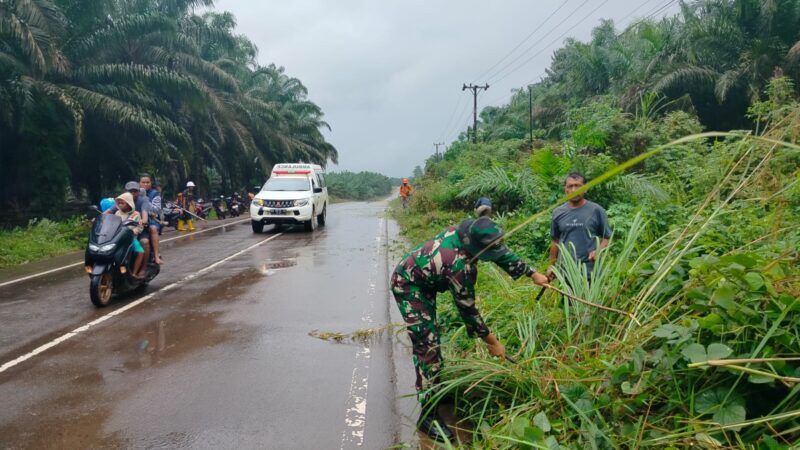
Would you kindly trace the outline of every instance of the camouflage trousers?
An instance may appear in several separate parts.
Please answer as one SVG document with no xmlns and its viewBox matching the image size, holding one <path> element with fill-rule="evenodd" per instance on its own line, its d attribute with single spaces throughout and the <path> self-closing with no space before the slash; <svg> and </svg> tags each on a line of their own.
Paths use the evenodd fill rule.
<svg viewBox="0 0 800 450">
<path fill-rule="evenodd" d="M 413 349 L 413 359 L 416 375 L 416 388 L 419 400 L 423 405 L 427 403 L 436 388 L 442 363 L 439 334 L 436 324 L 436 292 L 409 283 L 396 273 L 392 278 L 392 292 L 407 328 Z"/>
</svg>

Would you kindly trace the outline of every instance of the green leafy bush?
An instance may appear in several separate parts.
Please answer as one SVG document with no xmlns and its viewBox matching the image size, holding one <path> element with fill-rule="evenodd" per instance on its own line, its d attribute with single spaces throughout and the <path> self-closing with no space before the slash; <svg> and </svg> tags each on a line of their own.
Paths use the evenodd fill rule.
<svg viewBox="0 0 800 450">
<path fill-rule="evenodd" d="M 62 222 L 55 222 L 48 219 L 32 219 L 26 227 L 18 227 L 11 230 L 0 231 L 0 268 L 13 266 L 73 251 L 79 250 L 85 246 L 88 238 L 89 222 L 81 216 L 77 216 L 69 220 Z"/>
</svg>

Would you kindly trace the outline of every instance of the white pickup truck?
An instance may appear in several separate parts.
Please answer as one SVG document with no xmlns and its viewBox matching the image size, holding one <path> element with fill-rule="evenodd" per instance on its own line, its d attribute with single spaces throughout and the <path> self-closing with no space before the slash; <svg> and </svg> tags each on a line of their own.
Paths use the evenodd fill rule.
<svg viewBox="0 0 800 450">
<path fill-rule="evenodd" d="M 254 233 L 261 233 L 265 225 L 273 224 L 277 226 L 299 224 L 303 224 L 307 231 L 313 231 L 319 226 L 325 226 L 328 201 L 328 193 L 325 181 L 325 172 L 321 166 L 312 164 L 294 164 L 286 163 L 275 165 L 270 177 L 251 202 L 250 211 L 252 228 Z"/>
</svg>

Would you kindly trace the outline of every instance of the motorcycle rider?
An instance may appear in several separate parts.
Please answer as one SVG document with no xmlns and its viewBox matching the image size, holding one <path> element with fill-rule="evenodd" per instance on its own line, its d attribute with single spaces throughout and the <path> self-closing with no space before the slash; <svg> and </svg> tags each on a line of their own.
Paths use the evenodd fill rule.
<svg viewBox="0 0 800 450">
<path fill-rule="evenodd" d="M 186 231 L 184 224 L 188 225 L 188 231 L 194 231 L 195 229 L 193 225 L 192 214 L 196 212 L 195 205 L 195 197 L 194 193 L 195 183 L 191 181 L 187 181 L 186 188 L 178 198 L 176 202 L 181 209 L 181 215 L 178 222 L 178 231 Z"/>
<path fill-rule="evenodd" d="M 134 238 L 132 242 L 133 246 L 133 250 L 136 255 L 131 275 L 135 278 L 141 279 L 143 276 L 139 274 L 143 264 L 145 256 L 144 247 L 141 243 L 138 237 L 144 229 L 142 216 L 135 208 L 135 201 L 132 193 L 126 192 L 116 197 L 116 211 L 113 213 L 124 221 L 133 221 L 128 227 L 134 234 Z"/>
<path fill-rule="evenodd" d="M 162 261 L 159 248 L 159 237 L 161 226 L 160 221 L 158 217 L 161 212 L 162 199 L 160 194 L 157 190 L 153 188 L 153 178 L 147 173 L 142 173 L 139 177 L 139 183 L 140 187 L 144 192 L 150 202 L 149 219 L 149 232 L 154 258 L 155 264 L 162 265 Z"/>
</svg>

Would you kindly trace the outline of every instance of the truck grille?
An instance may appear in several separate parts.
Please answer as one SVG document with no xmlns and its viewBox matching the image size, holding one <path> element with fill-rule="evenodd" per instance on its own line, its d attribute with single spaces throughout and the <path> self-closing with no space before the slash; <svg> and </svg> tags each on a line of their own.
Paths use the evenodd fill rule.
<svg viewBox="0 0 800 450">
<path fill-rule="evenodd" d="M 288 208 L 294 206 L 294 200 L 264 200 L 264 206 L 271 208 Z"/>
</svg>

